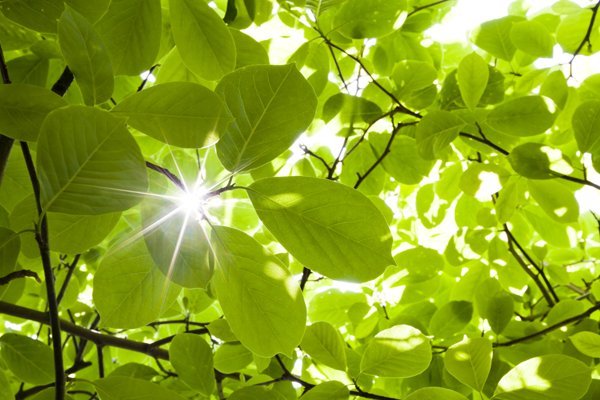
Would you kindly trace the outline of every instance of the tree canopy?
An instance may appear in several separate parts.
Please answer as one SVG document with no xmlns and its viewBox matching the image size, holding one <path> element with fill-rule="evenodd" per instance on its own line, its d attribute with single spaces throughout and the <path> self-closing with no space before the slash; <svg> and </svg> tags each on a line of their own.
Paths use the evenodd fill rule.
<svg viewBox="0 0 600 400">
<path fill-rule="evenodd" d="M 0 264 L 0 399 L 78 399 L 385 400 L 591 400 L 600 398 L 600 74 L 580 76 L 574 66 L 600 51 L 599 2 L 558 0 L 544 8 L 531 9 L 528 1 L 514 0 L 507 13 L 481 23 L 463 43 L 432 41 L 431 33 L 458 4 L 453 0 L 2 0 L 0 8 Z"/>
</svg>

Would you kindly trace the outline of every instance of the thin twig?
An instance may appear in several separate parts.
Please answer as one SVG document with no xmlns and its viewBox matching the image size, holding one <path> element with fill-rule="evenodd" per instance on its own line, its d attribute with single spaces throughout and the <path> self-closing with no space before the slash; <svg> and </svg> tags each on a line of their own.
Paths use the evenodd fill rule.
<svg viewBox="0 0 600 400">
<path fill-rule="evenodd" d="M 575 59 L 579 54 L 582 50 L 586 42 L 590 51 L 592 46 L 591 39 L 591 35 L 593 31 L 593 28 L 595 21 L 600 5 L 600 1 L 598 1 L 595 6 L 591 9 L 592 13 L 588 27 L 585 35 L 573 54 L 572 58 L 569 62 L 570 72 L 569 77 L 573 77 L 573 63 Z"/>
<path fill-rule="evenodd" d="M 148 161 L 145 162 L 146 167 L 159 173 L 166 177 L 174 184 L 179 188 L 184 191 L 186 190 L 185 186 L 178 176 L 173 173 L 166 168 L 160 166 Z"/>
<path fill-rule="evenodd" d="M 150 77 L 153 73 L 156 68 L 160 66 L 160 64 L 154 64 L 148 71 L 148 73 L 146 77 L 144 78 L 139 86 L 136 91 L 139 92 L 143 90 L 148 81 Z"/>
<path fill-rule="evenodd" d="M 10 273 L 2 277 L 0 277 L 0 286 L 6 285 L 7 284 L 14 280 L 21 278 L 30 277 L 34 278 L 38 283 L 42 283 L 37 273 L 33 271 L 29 270 L 18 270 Z"/>
<path fill-rule="evenodd" d="M 451 0 L 439 0 L 439 1 L 418 7 L 416 7 L 409 13 L 408 13 L 407 17 L 409 17 L 412 15 L 424 10 L 447 2 Z"/>
</svg>

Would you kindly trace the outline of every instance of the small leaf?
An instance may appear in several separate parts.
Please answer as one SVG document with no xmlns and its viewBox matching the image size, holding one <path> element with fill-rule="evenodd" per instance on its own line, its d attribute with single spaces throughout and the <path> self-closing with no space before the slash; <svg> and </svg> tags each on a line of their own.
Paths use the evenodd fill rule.
<svg viewBox="0 0 600 400">
<path fill-rule="evenodd" d="M 4 135 L 18 140 L 29 141 L 36 141 L 38 137 L 41 125 L 48 113 L 53 110 L 67 105 L 67 103 L 59 96 L 47 89 L 36 86 L 16 83 L 8 85 L 0 85 L 0 133 Z"/>
<path fill-rule="evenodd" d="M 545 25 L 537 21 L 522 21 L 514 24 L 510 31 L 510 39 L 517 49 L 535 57 L 552 57 L 554 43 L 554 39 L 550 32 L 547 30 Z"/>
<path fill-rule="evenodd" d="M 159 51 L 161 36 L 161 0 L 111 0 L 109 8 L 95 26 L 106 47 L 111 59 L 115 75 L 137 75 L 151 68 Z"/>
<path fill-rule="evenodd" d="M 502 377 L 495 392 L 493 400 L 563 400 L 567 399 L 578 400 L 586 393 L 591 382 L 591 369 L 580 361 L 571 357 L 559 354 L 550 354 L 531 358 L 519 364 Z"/>
<path fill-rule="evenodd" d="M 41 385 L 53 382 L 55 378 L 54 373 L 54 361 L 52 349 L 41 342 L 22 335 L 10 333 L 6 333 L 0 339 L 0 352 L 1 358 L 11 371 L 19 380 L 36 385 Z"/>
<path fill-rule="evenodd" d="M 433 110 L 423 117 L 417 127 L 416 136 L 417 147 L 421 156 L 426 159 L 434 159 L 439 158 L 452 141 L 457 138 L 460 131 L 467 123 L 450 112 L 439 110 Z"/>
<path fill-rule="evenodd" d="M 241 370 L 253 361 L 253 354 L 245 347 L 238 343 L 226 343 L 218 347 L 214 355 L 214 365 L 217 370 L 223 373 L 234 373 Z"/>
<path fill-rule="evenodd" d="M 71 8 L 67 7 L 60 17 L 58 28 L 58 35 L 61 51 L 81 90 L 85 105 L 92 105 L 99 104 L 111 98 L 114 86 L 113 70 L 110 57 L 100 37 L 89 22 L 80 14 Z"/>
<path fill-rule="evenodd" d="M 541 207 L 546 213 L 551 218 L 558 222 L 564 223 L 577 222 L 580 213 L 579 204 L 572 190 L 565 184 L 557 180 L 530 180 L 528 183 L 529 192 L 533 198 Z"/>
<path fill-rule="evenodd" d="M 198 391 L 205 396 L 210 396 L 216 387 L 213 366 L 213 357 L 212 350 L 203 338 L 197 335 L 183 333 L 175 336 L 169 347 L 169 358 L 179 377 L 183 381 L 192 388 Z"/>
<path fill-rule="evenodd" d="M 554 178 L 559 174 L 567 174 L 571 172 L 572 168 L 569 163 L 563 156 L 561 151 L 540 143 L 534 143 L 525 143 L 514 148 L 508 156 L 508 160 L 512 168 L 520 175 L 530 179 L 549 179 Z"/>
<path fill-rule="evenodd" d="M 403 400 L 467 400 L 467 398 L 461 394 L 451 390 L 439 387 L 427 387 L 416 390 L 409 395 Z"/>
<path fill-rule="evenodd" d="M 98 109 L 79 106 L 70 106 L 52 112 L 46 119 L 41 129 L 37 152 L 37 168 L 40 180 L 42 205 L 45 210 L 75 214 L 93 215 L 126 210 L 139 202 L 140 196 L 147 189 L 147 177 L 144 161 L 139 147 L 125 126 L 125 121 Z"/>
<path fill-rule="evenodd" d="M 408 325 L 397 325 L 393 327 L 379 332 L 368 344 L 363 355 L 360 365 L 360 369 L 362 373 L 384 377 L 409 377 L 417 375 L 426 370 L 432 360 L 431 347 L 429 341 L 420 331 L 413 327 Z"/>
<path fill-rule="evenodd" d="M 175 300 L 180 290 L 178 286 L 168 283 L 160 271 L 155 267 L 143 241 L 139 240 L 130 245 L 114 250 L 104 257 L 95 274 L 93 284 L 93 301 L 102 319 L 102 324 L 107 327 L 118 328 L 137 328 L 156 320 Z"/>
<path fill-rule="evenodd" d="M 265 357 L 271 357 L 279 353 L 290 354 L 300 342 L 304 333 L 306 320 L 306 309 L 303 297 L 297 284 L 292 278 L 290 273 L 277 258 L 265 252 L 261 245 L 251 237 L 233 228 L 214 226 L 212 232 L 211 241 L 214 247 L 216 259 L 216 268 L 212 283 L 226 318 L 233 332 L 243 345 L 258 355 Z"/>
<path fill-rule="evenodd" d="M 347 387 L 342 383 L 338 381 L 329 381 L 320 384 L 309 390 L 304 393 L 301 397 L 302 400 L 349 400 L 349 391 Z"/>
<path fill-rule="evenodd" d="M 261 65 L 244 67 L 226 76 L 219 82 L 216 91 L 223 99 L 235 120 L 227 129 L 217 145 L 218 157 L 229 171 L 246 171 L 262 165 L 272 160 L 288 148 L 311 123 L 316 109 L 317 100 L 312 88 L 293 64 L 288 65 Z"/>
<path fill-rule="evenodd" d="M 471 302 L 463 301 L 452 301 L 445 304 L 434 313 L 431 320 L 429 329 L 434 336 L 444 338 L 450 337 L 465 328 L 471 320 L 473 311 L 473 307 Z"/>
<path fill-rule="evenodd" d="M 381 213 L 368 198 L 359 192 L 346 186 L 323 179 L 300 177 L 277 177 L 264 179 L 255 182 L 249 187 L 248 194 L 260 219 L 286 249 L 304 265 L 332 279 L 363 282 L 373 279 L 381 274 L 387 266 L 394 263 L 391 254 L 392 237 L 386 222 Z"/>
<path fill-rule="evenodd" d="M 396 95 L 401 99 L 408 96 L 412 93 L 432 85 L 437 78 L 437 71 L 431 64 L 423 61 L 409 60 L 403 60 L 396 64 L 391 76 L 396 86 Z"/>
<path fill-rule="evenodd" d="M 449 373 L 462 383 L 480 392 L 483 390 L 485 383 L 490 372 L 492 361 L 492 345 L 488 338 L 474 338 L 466 339 L 450 347 L 444 357 L 444 364 Z"/>
<path fill-rule="evenodd" d="M 492 55 L 507 61 L 511 61 L 517 49 L 510 39 L 510 32 L 515 22 L 523 21 L 523 17 L 510 16 L 488 21 L 483 23 L 476 34 L 473 42 L 480 48 L 486 51 Z"/>
<path fill-rule="evenodd" d="M 590 357 L 596 358 L 600 357 L 600 335 L 592 332 L 583 331 L 577 333 L 573 335 L 569 338 L 577 350 L 582 353 Z"/>
<path fill-rule="evenodd" d="M 399 0 L 361 0 L 360 2 L 346 1 L 339 9 L 335 17 L 334 24 L 341 33 L 346 36 L 353 39 L 372 38 L 379 37 L 391 32 L 395 27 L 397 22 L 406 6 L 406 2 Z"/>
<path fill-rule="evenodd" d="M 172 82 L 157 85 L 127 97 L 112 110 L 115 114 L 127 116 L 129 125 L 138 130 L 166 144 L 189 148 L 201 148 L 214 145 L 232 120 L 230 115 L 224 104 L 218 96 L 208 89 L 198 84 L 187 82 Z"/>
<path fill-rule="evenodd" d="M 434 161 L 424 159 L 419 155 L 416 142 L 414 138 L 407 136 L 397 136 L 392 143 L 389 154 L 383 160 L 382 165 L 385 170 L 389 174 L 400 183 L 410 185 L 418 184 L 422 179 L 428 175 L 434 165 Z M 382 154 L 389 139 L 389 134 L 383 135 L 377 135 L 369 134 L 369 142 L 376 157 L 378 157 Z M 353 175 L 353 181 L 356 181 L 356 175 Z"/>
<path fill-rule="evenodd" d="M 590 47 L 586 46 L 580 47 L 582 39 L 586 34 L 589 27 L 590 34 L 589 40 L 592 44 L 600 39 L 600 33 L 598 29 L 598 21 L 596 20 L 593 27 L 590 27 L 593 15 L 592 8 L 583 8 L 577 7 L 577 11 L 563 17 L 557 29 L 556 36 L 558 44 L 562 47 L 565 52 L 573 54 L 579 49 L 579 54 L 586 55 L 591 54 L 597 50 L 596 46 Z"/>
<path fill-rule="evenodd" d="M 600 101 L 596 100 L 590 100 L 579 105 L 573 114 L 572 123 L 574 134 L 579 150 L 583 152 L 596 153 L 600 151 L 600 142 L 598 133 L 600 130 Z"/>
<path fill-rule="evenodd" d="M 339 332 L 333 326 L 326 322 L 316 322 L 307 327 L 301 343 L 301 348 L 318 362 L 322 363 L 332 368 L 344 371 L 346 368 L 346 363 L 345 344 Z"/>
<path fill-rule="evenodd" d="M 184 398 L 177 393 L 155 383 L 145 380 L 122 376 L 114 376 L 105 378 L 92 382 L 101 400 L 137 400 L 141 399 L 164 400 L 184 400 Z"/>
<path fill-rule="evenodd" d="M 227 26 L 211 7 L 204 1 L 181 0 L 169 0 L 170 14 L 173 37 L 185 65 L 193 72 L 203 79 L 212 80 L 217 80 L 234 69 L 236 65 L 236 50 L 234 40 Z"/>
<path fill-rule="evenodd" d="M 488 84 L 489 72 L 487 63 L 476 53 L 474 52 L 463 58 L 459 64 L 456 77 L 458 83 L 462 98 L 468 108 L 473 109 L 477 106 Z"/>
<path fill-rule="evenodd" d="M 524 137 L 531 136 L 543 133 L 553 125 L 555 115 L 550 112 L 545 102 L 541 96 L 525 96 L 513 99 L 499 105 L 490 112 L 487 117 L 487 122 L 490 127 L 508 135 Z"/>
</svg>

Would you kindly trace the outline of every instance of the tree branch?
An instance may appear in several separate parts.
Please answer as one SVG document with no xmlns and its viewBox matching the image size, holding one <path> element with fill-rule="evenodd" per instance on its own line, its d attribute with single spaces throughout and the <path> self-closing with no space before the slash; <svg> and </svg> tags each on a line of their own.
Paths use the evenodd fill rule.
<svg viewBox="0 0 600 400">
<path fill-rule="evenodd" d="M 52 91 L 62 97 L 66 92 L 69 88 L 74 79 L 74 77 L 70 69 L 66 66 L 63 71 L 61 75 L 52 87 Z"/>
<path fill-rule="evenodd" d="M 145 162 L 146 167 L 159 173 L 165 176 L 166 177 L 174 184 L 179 188 L 184 191 L 185 191 L 185 186 L 179 178 L 174 174 L 166 168 L 160 166 L 148 161 Z"/>
<path fill-rule="evenodd" d="M 408 17 L 412 16 L 412 15 L 424 10 L 447 2 L 451 0 L 440 0 L 435 2 L 418 7 L 414 8 L 407 16 Z"/>
<path fill-rule="evenodd" d="M 10 273 L 2 277 L 0 277 L 0 287 L 9 283 L 13 280 L 26 277 L 31 277 L 35 279 L 38 283 L 42 283 L 37 273 L 33 271 L 27 270 L 18 270 Z"/>
<path fill-rule="evenodd" d="M 0 134 L 0 185 L 1 185 L 4 173 L 10 154 L 14 141 L 14 139 Z M 11 83 L 1 44 L 0 45 L 0 75 L 2 76 L 2 80 L 3 84 L 9 84 Z"/>
<path fill-rule="evenodd" d="M 592 46 L 591 39 L 591 35 L 593 31 L 593 28 L 595 21 L 600 5 L 600 1 L 598 1 L 595 6 L 591 9 L 592 13 L 588 27 L 586 33 L 584 37 L 576 49 L 570 61 L 569 60 L 570 73 L 569 77 L 573 77 L 573 72 L 572 68 L 574 60 L 579 54 L 582 50 L 586 42 L 590 51 Z"/>
</svg>

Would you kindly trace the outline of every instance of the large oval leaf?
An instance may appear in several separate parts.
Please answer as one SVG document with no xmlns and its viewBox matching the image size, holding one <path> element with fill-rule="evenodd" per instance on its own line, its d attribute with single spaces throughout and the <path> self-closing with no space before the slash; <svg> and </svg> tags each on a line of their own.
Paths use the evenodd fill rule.
<svg viewBox="0 0 600 400">
<path fill-rule="evenodd" d="M 379 332 L 369 343 L 363 355 L 360 365 L 360 369 L 362 373 L 384 377 L 409 377 L 417 375 L 426 370 L 430 363 L 432 358 L 431 347 L 429 340 L 417 329 L 408 325 L 398 325 Z"/>
<path fill-rule="evenodd" d="M 600 130 L 600 101 L 596 100 L 589 100 L 579 105 L 573 114 L 572 120 L 572 124 L 574 135 L 578 145 L 579 150 L 583 152 L 596 153 L 600 150 L 600 135 L 597 134 Z"/>
<path fill-rule="evenodd" d="M 145 380 L 122 376 L 114 376 L 105 378 L 92 382 L 101 400 L 137 400 L 141 399 L 164 400 L 183 400 L 186 399 L 177 393 L 155 383 Z"/>
<path fill-rule="evenodd" d="M 125 126 L 125 121 L 98 109 L 75 106 L 55 110 L 48 116 L 42 125 L 37 152 L 37 168 L 40 180 L 42 205 L 45 210 L 75 214 L 87 214 L 92 215 L 125 210 L 138 203 L 141 193 L 145 192 L 147 187 L 147 178 L 145 166 L 139 147 Z"/>
<path fill-rule="evenodd" d="M 582 353 L 590 357 L 594 357 L 596 358 L 600 357 L 600 336 L 596 333 L 585 331 L 576 333 L 569 338 L 577 350 Z"/>
<path fill-rule="evenodd" d="M 94 276 L 93 289 L 93 297 L 94 303 L 102 319 L 102 324 L 107 327 L 120 328 L 134 328 L 142 326 L 156 320 L 172 303 L 176 298 L 180 290 L 178 286 L 170 284 L 163 275 L 154 265 L 143 240 L 140 240 L 111 252 L 103 260 Z"/>
<path fill-rule="evenodd" d="M 528 183 L 529 193 L 546 213 L 551 218 L 558 222 L 566 223 L 575 222 L 578 220 L 580 212 L 579 208 L 579 204 L 572 190 L 566 185 L 560 181 L 556 180 L 530 180 Z"/>
<path fill-rule="evenodd" d="M 67 105 L 67 103 L 59 96 L 47 89 L 36 86 L 24 84 L 11 84 L 9 85 L 0 85 L 0 133 L 4 135 L 18 140 L 29 141 L 36 141 L 38 137 L 41 125 L 47 114 L 53 110 Z"/>
<path fill-rule="evenodd" d="M 301 396 L 302 400 L 345 400 L 349 399 L 349 391 L 346 385 L 341 382 L 337 381 L 328 381 L 318 385 L 306 392 Z"/>
<path fill-rule="evenodd" d="M 474 52 L 463 58 L 459 64 L 456 76 L 457 81 L 463 101 L 468 108 L 473 109 L 478 105 L 481 98 L 486 89 L 489 77 L 489 73 L 488 64 L 476 53 Z"/>
<path fill-rule="evenodd" d="M 304 177 L 279 177 L 263 179 L 254 183 L 248 188 L 248 194 L 260 219 L 288 251 L 305 266 L 333 279 L 363 282 L 373 279 L 381 274 L 387 266 L 395 264 L 391 254 L 392 238 L 388 225 L 380 212 L 369 199 L 359 192 L 349 187 L 328 180 Z"/>
<path fill-rule="evenodd" d="M 472 303 L 467 301 L 453 301 L 446 303 L 434 313 L 431 319 L 429 328 L 432 334 L 437 337 L 446 338 L 450 337 L 466 327 L 472 318 L 473 310 Z"/>
<path fill-rule="evenodd" d="M 169 350 L 169 358 L 180 379 L 194 389 L 200 392 L 206 396 L 210 396 L 216 387 L 213 366 L 213 357 L 212 350 L 203 338 L 197 335 L 183 333 L 175 336 L 170 345 Z"/>
<path fill-rule="evenodd" d="M 578 400 L 586 393 L 591 382 L 591 369 L 579 360 L 560 354 L 550 354 L 529 359 L 519 364 L 502 377 L 498 384 L 493 400 L 499 400 Z"/>
<path fill-rule="evenodd" d="M 159 50 L 161 35 L 161 0 L 112 0 L 108 10 L 97 24 L 96 28 L 104 43 L 110 56 L 115 74 L 136 75 L 150 68 L 154 62 Z"/>
<path fill-rule="evenodd" d="M 277 258 L 265 252 L 261 245 L 249 236 L 233 228 L 214 226 L 212 234 L 212 241 L 215 251 L 217 266 L 212 282 L 223 311 L 233 332 L 243 345 L 258 355 L 265 357 L 271 357 L 279 353 L 290 354 L 300 342 L 304 333 L 306 320 L 306 308 L 301 291 L 289 272 Z"/>
<path fill-rule="evenodd" d="M 511 61 L 517 49 L 510 39 L 510 31 L 515 22 L 523 21 L 523 17 L 509 16 L 505 17 L 484 22 L 480 26 L 474 37 L 474 43 L 480 48 L 486 51 L 492 55 L 507 61 Z"/>
<path fill-rule="evenodd" d="M 331 367 L 342 371 L 346 369 L 346 361 L 345 344 L 341 335 L 332 325 L 324 321 L 320 321 L 308 326 L 301 343 L 302 350 L 319 362 Z"/>
<path fill-rule="evenodd" d="M 58 36 L 61 50 L 67 64 L 75 77 L 81 91 L 85 104 L 90 105 L 98 104 L 110 99 L 114 88 L 113 70 L 110 57 L 100 37 L 89 22 L 80 14 L 74 10 L 67 7 L 61 16 L 58 26 Z"/>
<path fill-rule="evenodd" d="M 14 374 L 21 380 L 25 382 L 37 385 L 47 384 L 54 381 L 54 362 L 52 349 L 41 342 L 19 334 L 8 333 L 0 337 L 0 355 L 3 361 Z"/>
<path fill-rule="evenodd" d="M 298 135 L 308 127 L 312 120 L 316 110 L 317 100 L 312 88 L 294 65 L 258 65 L 241 68 L 223 78 L 215 90 L 223 98 L 235 120 L 228 128 L 217 145 L 219 157 L 225 167 L 231 171 L 242 171 L 255 168 L 272 160 L 293 144 Z"/>
<path fill-rule="evenodd" d="M 483 389 L 491 368 L 492 362 L 492 345 L 488 338 L 474 338 L 472 339 L 466 339 L 450 347 L 444 357 L 444 364 L 449 373 L 462 383 L 469 386 L 480 393 Z"/>
<path fill-rule="evenodd" d="M 215 80 L 232 71 L 236 65 L 236 52 L 234 40 L 228 28 L 220 17 L 204 1 L 182 0 L 169 0 L 172 32 L 175 42 L 185 65 L 193 72 L 204 79 Z"/>
<path fill-rule="evenodd" d="M 556 116 L 550 112 L 546 103 L 541 96 L 525 96 L 510 100 L 498 106 L 489 113 L 487 117 L 487 122 L 490 127 L 508 135 L 525 137 L 540 134 L 544 132 L 551 127 Z"/>
<path fill-rule="evenodd" d="M 416 136 L 416 144 L 420 155 L 426 159 L 435 159 L 441 156 L 442 153 L 449 145 L 459 135 L 460 131 L 466 124 L 463 120 L 448 111 L 438 110 L 433 110 L 423 117 L 417 127 Z"/>
<path fill-rule="evenodd" d="M 134 128 L 158 140 L 171 145 L 189 148 L 200 148 L 209 146 L 217 142 L 221 134 L 232 120 L 231 116 L 219 97 L 208 89 L 198 84 L 187 82 L 173 82 L 160 84 L 132 95 L 118 104 L 112 111 L 117 114 L 129 117 L 128 124 Z"/>
</svg>

